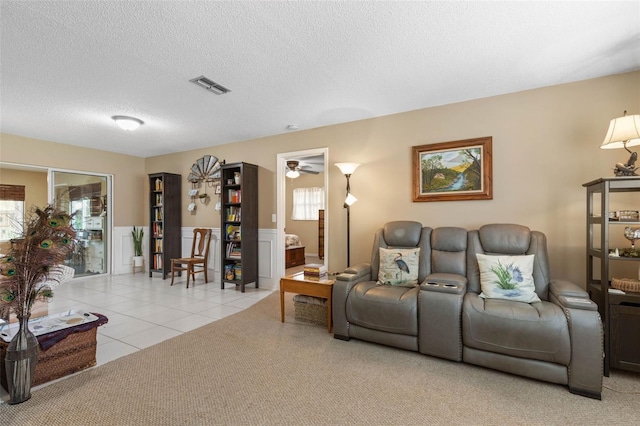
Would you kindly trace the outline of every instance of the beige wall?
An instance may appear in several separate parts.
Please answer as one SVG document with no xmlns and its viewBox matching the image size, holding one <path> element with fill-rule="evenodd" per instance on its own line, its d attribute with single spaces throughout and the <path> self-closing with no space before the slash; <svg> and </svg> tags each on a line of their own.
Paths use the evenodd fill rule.
<svg viewBox="0 0 640 426">
<path fill-rule="evenodd" d="M 345 180 L 338 169 L 330 166 L 337 162 L 359 162 L 363 165 L 351 177 L 352 192 L 360 199 L 351 209 L 351 263 L 368 261 L 374 231 L 387 221 L 400 219 L 417 220 L 428 226 L 460 226 L 472 229 L 486 223 L 505 222 L 523 224 L 546 233 L 548 237 L 553 275 L 573 280 L 584 286 L 585 272 L 585 191 L 581 184 L 603 176 L 611 176 L 613 164 L 629 157 L 623 150 L 599 150 L 610 119 L 620 116 L 624 110 L 640 114 L 640 71 L 431 108 L 322 128 L 296 132 L 146 159 L 146 172 L 173 171 L 186 176 L 192 163 L 204 154 L 214 155 L 229 162 L 244 161 L 260 165 L 260 228 L 275 228 L 270 219 L 276 208 L 276 157 L 278 153 L 324 147 L 328 147 L 330 252 L 330 271 L 343 269 L 346 259 L 346 215 L 342 208 Z M 411 146 L 459 140 L 484 136 L 493 137 L 493 200 L 412 203 Z M 184 218 L 185 226 L 218 225 L 219 220 L 211 205 L 209 209 L 201 209 L 195 216 Z"/>
<path fill-rule="evenodd" d="M 318 254 L 318 221 L 304 221 L 291 219 L 293 208 L 293 190 L 296 188 L 324 187 L 324 173 L 320 173 L 316 175 L 301 173 L 300 177 L 293 179 L 286 179 L 285 191 L 286 193 L 286 222 L 285 232 L 298 235 L 302 245 L 306 247 L 305 254 Z"/>
<path fill-rule="evenodd" d="M 0 168 L 0 183 L 14 185 L 25 185 L 25 214 L 31 207 L 36 206 L 42 207 L 48 204 L 47 178 L 48 178 L 46 170 L 40 172 L 23 170 L 5 169 Z"/>
<path fill-rule="evenodd" d="M 359 161 L 362 165 L 351 178 L 352 192 L 360 199 L 351 209 L 351 263 L 368 261 L 374 231 L 387 221 L 400 219 L 417 220 L 428 226 L 461 226 L 471 229 L 486 223 L 499 222 L 520 223 L 546 233 L 549 241 L 552 275 L 574 280 L 584 287 L 585 269 L 585 191 L 581 184 L 603 176 L 611 176 L 614 163 L 628 160 L 625 150 L 599 150 L 610 120 L 627 111 L 640 114 L 640 72 L 635 72 L 403 113 L 389 116 L 173 154 L 142 159 L 55 144 L 2 134 L 0 160 L 76 169 L 83 163 L 82 170 L 113 173 L 115 177 L 116 224 L 129 225 L 146 220 L 146 174 L 161 171 L 179 173 L 184 177 L 183 226 L 219 226 L 219 213 L 213 209 L 216 197 L 207 206 L 201 205 L 193 216 L 186 212 L 188 183 L 186 177 L 192 164 L 207 153 L 229 162 L 245 161 L 259 165 L 259 228 L 276 228 L 270 217 L 276 211 L 276 159 L 278 153 L 328 147 L 330 260 L 329 270 L 343 269 L 346 257 L 346 216 L 342 208 L 345 180 L 333 163 Z M 417 203 L 412 202 L 411 146 L 472 138 L 493 136 L 493 200 Z M 16 147 L 15 140 L 28 144 L 27 148 Z M 629 204 L 640 206 L 640 194 Z"/>
<path fill-rule="evenodd" d="M 113 226 L 125 226 L 144 223 L 146 219 L 146 207 L 148 200 L 145 185 L 146 179 L 143 158 L 102 151 L 6 134 L 0 134 L 0 161 L 4 162 L 56 168 L 85 172 L 93 172 L 113 175 L 114 198 L 113 203 Z"/>
</svg>

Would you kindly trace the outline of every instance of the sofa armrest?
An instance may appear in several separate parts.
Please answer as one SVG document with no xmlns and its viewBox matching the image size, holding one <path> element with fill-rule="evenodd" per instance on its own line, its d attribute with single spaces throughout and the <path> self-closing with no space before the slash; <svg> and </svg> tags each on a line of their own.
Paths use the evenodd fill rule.
<svg viewBox="0 0 640 426">
<path fill-rule="evenodd" d="M 554 295 L 557 298 L 562 296 L 567 297 L 578 298 L 582 298 L 589 299 L 589 296 L 587 292 L 576 284 L 570 281 L 566 280 L 551 280 L 549 288 L 550 294 Z"/>
<path fill-rule="evenodd" d="M 600 399 L 602 384 L 603 358 L 603 328 L 596 304 L 589 298 L 588 293 L 572 282 L 563 280 L 555 280 L 550 283 L 549 301 L 562 307 L 568 320 L 571 343 L 571 362 L 569 368 L 569 389 L 573 393 Z"/>
<path fill-rule="evenodd" d="M 589 299 L 570 297 L 566 297 L 562 296 L 556 300 L 558 300 L 558 304 L 564 308 L 577 309 L 593 311 L 597 311 L 597 304 Z"/>
<path fill-rule="evenodd" d="M 460 362 L 462 358 L 462 338 L 461 321 L 463 298 L 466 292 L 467 282 L 466 277 L 455 274 L 436 273 L 428 276 L 420 285 L 418 310 L 419 324 L 419 351 L 424 354 L 440 357 Z"/>
<path fill-rule="evenodd" d="M 590 300 L 588 293 L 572 282 L 564 280 L 555 280 L 550 283 L 549 297 L 550 301 L 565 308 L 589 310 L 592 311 L 597 310 L 597 306 L 594 302 Z"/>
<path fill-rule="evenodd" d="M 333 286 L 332 295 L 332 320 L 333 324 L 334 338 L 345 340 L 349 340 L 349 325 L 346 315 L 346 307 L 349 294 L 354 286 L 358 283 L 364 281 L 371 281 L 371 268 L 370 264 L 365 263 L 358 265 L 352 266 L 348 268 L 342 273 L 337 275 Z"/>
<path fill-rule="evenodd" d="M 570 392 L 597 399 L 601 399 L 604 353 L 603 339 L 604 340 L 602 323 L 595 303 L 588 301 L 595 307 L 591 309 L 579 309 L 572 306 L 564 306 L 570 308 L 565 310 L 568 322 L 571 341 L 571 361 L 569 367 L 569 378 L 568 383 Z"/>
<path fill-rule="evenodd" d="M 344 272 L 337 275 L 335 280 L 341 281 L 345 281 L 352 282 L 352 284 L 363 281 L 371 281 L 371 265 L 367 263 L 357 265 L 348 267 Z"/>
</svg>

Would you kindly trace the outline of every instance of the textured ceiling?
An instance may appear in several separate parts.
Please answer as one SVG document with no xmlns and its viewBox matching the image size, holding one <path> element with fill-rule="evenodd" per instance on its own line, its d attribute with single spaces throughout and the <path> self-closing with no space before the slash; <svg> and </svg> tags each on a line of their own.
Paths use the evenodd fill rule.
<svg viewBox="0 0 640 426">
<path fill-rule="evenodd" d="M 285 133 L 289 124 L 297 124 L 301 130 L 640 69 L 640 1 L 558 2 L 324 2 L 100 1 L 1 1 L 0 89 L 1 132 L 146 157 Z M 219 97 L 188 81 L 203 74 L 233 91 Z M 131 115 L 146 121 L 136 132 L 124 132 L 113 125 L 111 115 Z"/>
</svg>

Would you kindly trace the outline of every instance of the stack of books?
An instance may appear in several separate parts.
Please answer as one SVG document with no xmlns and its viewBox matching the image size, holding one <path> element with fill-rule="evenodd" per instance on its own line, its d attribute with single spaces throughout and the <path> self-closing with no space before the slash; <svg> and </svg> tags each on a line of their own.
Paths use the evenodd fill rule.
<svg viewBox="0 0 640 426">
<path fill-rule="evenodd" d="M 235 242 L 231 242 L 227 244 L 227 258 L 238 259 L 242 258 L 241 257 L 241 247 L 239 243 Z"/>
<path fill-rule="evenodd" d="M 323 264 L 305 264 L 303 268 L 304 276 L 319 277 L 327 274 L 326 266 Z"/>
</svg>

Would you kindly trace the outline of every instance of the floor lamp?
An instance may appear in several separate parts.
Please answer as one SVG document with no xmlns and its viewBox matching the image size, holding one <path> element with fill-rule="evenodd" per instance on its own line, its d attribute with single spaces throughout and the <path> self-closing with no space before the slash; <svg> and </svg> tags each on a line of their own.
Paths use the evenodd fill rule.
<svg viewBox="0 0 640 426">
<path fill-rule="evenodd" d="M 347 209 L 347 267 L 350 266 L 350 206 L 357 201 L 357 198 L 350 193 L 350 177 L 353 173 L 360 165 L 360 163 L 336 163 L 336 165 L 345 176 L 347 181 L 346 190 L 346 196 L 343 207 Z"/>
</svg>

